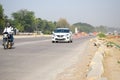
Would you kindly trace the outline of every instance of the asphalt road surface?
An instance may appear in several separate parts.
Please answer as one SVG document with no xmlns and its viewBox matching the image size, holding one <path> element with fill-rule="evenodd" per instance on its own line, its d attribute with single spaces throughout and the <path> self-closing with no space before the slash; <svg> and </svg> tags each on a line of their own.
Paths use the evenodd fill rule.
<svg viewBox="0 0 120 80">
<path fill-rule="evenodd" d="M 53 43 L 51 42 L 51 38 L 47 37 L 41 37 L 37 38 L 31 38 L 15 39 L 15 44 L 12 49 L 8 49 L 4 50 L 1 43 L 3 42 L 0 39 L 0 80 L 54 80 L 57 74 L 61 72 L 66 68 L 73 64 L 77 61 L 78 57 L 82 58 L 83 51 L 84 51 L 87 45 L 88 39 L 90 38 L 85 38 L 75 39 L 74 38 L 73 43 Z"/>
</svg>

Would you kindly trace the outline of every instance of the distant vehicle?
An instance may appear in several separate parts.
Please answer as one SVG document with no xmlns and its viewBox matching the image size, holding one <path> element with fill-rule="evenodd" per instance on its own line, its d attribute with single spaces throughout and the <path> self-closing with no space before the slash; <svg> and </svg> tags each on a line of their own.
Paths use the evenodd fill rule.
<svg viewBox="0 0 120 80">
<path fill-rule="evenodd" d="M 72 33 L 69 28 L 57 28 L 53 31 L 52 38 L 52 43 L 59 42 L 71 42 L 72 44 Z"/>
</svg>

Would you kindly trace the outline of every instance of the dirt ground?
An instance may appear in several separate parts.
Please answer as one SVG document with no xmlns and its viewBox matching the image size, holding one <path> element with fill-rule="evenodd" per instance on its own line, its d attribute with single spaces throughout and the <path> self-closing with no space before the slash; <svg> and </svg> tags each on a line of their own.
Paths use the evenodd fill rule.
<svg viewBox="0 0 120 80">
<path fill-rule="evenodd" d="M 86 77 L 88 76 L 86 76 L 88 72 L 90 62 L 95 54 L 95 53 L 97 50 L 97 48 L 92 44 L 94 43 L 89 42 L 87 47 L 84 52 L 84 53 L 88 53 L 86 54 L 84 54 L 82 60 L 82 64 L 81 61 L 77 60 L 79 61 L 75 62 L 77 63 L 64 70 L 65 71 L 57 75 L 56 80 L 86 80 Z"/>
<path fill-rule="evenodd" d="M 103 63 L 104 67 L 104 72 L 103 77 L 106 77 L 107 79 L 108 80 L 120 80 L 120 48 L 113 47 L 109 47 L 105 49 L 107 50 L 106 51 Z M 115 39 L 111 38 L 113 39 L 107 39 L 110 41 L 117 43 L 119 46 L 120 44 L 120 38 L 113 38 Z"/>
<path fill-rule="evenodd" d="M 96 50 L 97 52 L 97 47 L 94 46 L 92 42 L 89 42 L 88 46 L 84 52 L 85 53 L 90 53 L 88 54 L 85 56 L 84 55 L 83 62 L 83 63 L 78 62 L 80 61 L 76 62 L 76 64 L 68 68 L 61 73 L 57 75 L 56 80 L 87 80 L 86 77 L 89 67 L 89 65 L 92 59 L 95 54 Z M 103 62 L 104 70 L 104 74 L 101 76 L 107 78 L 107 80 L 120 80 L 120 48 L 116 48 L 115 46 L 111 47 L 107 47 L 107 45 L 105 49 L 105 54 Z M 107 41 L 108 42 L 110 41 L 115 43 L 119 45 L 120 45 L 120 38 L 119 38 L 111 37 L 113 38 L 108 38 Z"/>
</svg>

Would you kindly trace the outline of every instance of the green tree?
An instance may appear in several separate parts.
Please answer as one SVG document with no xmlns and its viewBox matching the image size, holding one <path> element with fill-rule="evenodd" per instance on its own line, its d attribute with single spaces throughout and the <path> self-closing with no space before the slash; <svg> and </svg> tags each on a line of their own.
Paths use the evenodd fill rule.
<svg viewBox="0 0 120 80">
<path fill-rule="evenodd" d="M 56 22 L 56 27 L 65 27 L 63 28 L 68 27 L 70 26 L 66 19 L 62 18 L 61 17 L 57 23 Z"/>
<path fill-rule="evenodd" d="M 4 16 L 4 10 L 1 4 L 0 5 L 0 34 L 1 34 L 3 30 L 5 25 Z"/>
<path fill-rule="evenodd" d="M 55 24 L 53 22 L 49 21 L 46 23 L 46 25 L 44 29 L 45 30 L 44 33 L 49 34 L 53 33 L 52 32 L 55 28 Z"/>
<path fill-rule="evenodd" d="M 42 31 L 44 30 L 44 25 L 42 24 L 44 24 L 42 19 L 41 18 L 37 18 L 37 22 L 38 22 L 37 26 L 37 30 Z"/>
<path fill-rule="evenodd" d="M 45 20 L 43 20 L 40 18 L 36 18 L 36 22 L 37 26 L 36 24 L 36 30 L 39 31 L 43 32 L 45 34 L 51 34 L 51 32 L 55 29 L 55 25 L 54 22 L 49 21 Z"/>
<path fill-rule="evenodd" d="M 34 12 L 26 10 L 20 10 L 20 11 L 13 13 L 12 16 L 15 22 L 15 26 L 19 27 L 23 27 L 18 29 L 22 29 L 20 31 L 28 32 L 32 32 L 36 29 L 35 28 L 34 24 L 35 26 L 34 21 L 35 19 Z"/>
</svg>

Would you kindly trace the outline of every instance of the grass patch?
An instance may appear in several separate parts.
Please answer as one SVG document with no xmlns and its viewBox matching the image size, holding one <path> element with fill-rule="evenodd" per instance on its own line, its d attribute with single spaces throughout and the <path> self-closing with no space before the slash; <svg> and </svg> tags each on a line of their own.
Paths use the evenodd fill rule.
<svg viewBox="0 0 120 80">
<path fill-rule="evenodd" d="M 120 64 L 120 60 L 118 60 L 117 63 Z"/>
<path fill-rule="evenodd" d="M 106 38 L 106 35 L 103 33 L 99 33 L 97 36 L 100 38 Z"/>
<path fill-rule="evenodd" d="M 110 46 L 111 47 L 115 46 L 120 49 L 120 45 L 117 44 L 113 42 L 109 41 L 110 42 L 106 42 L 108 43 L 106 44 L 108 48 Z"/>
</svg>

